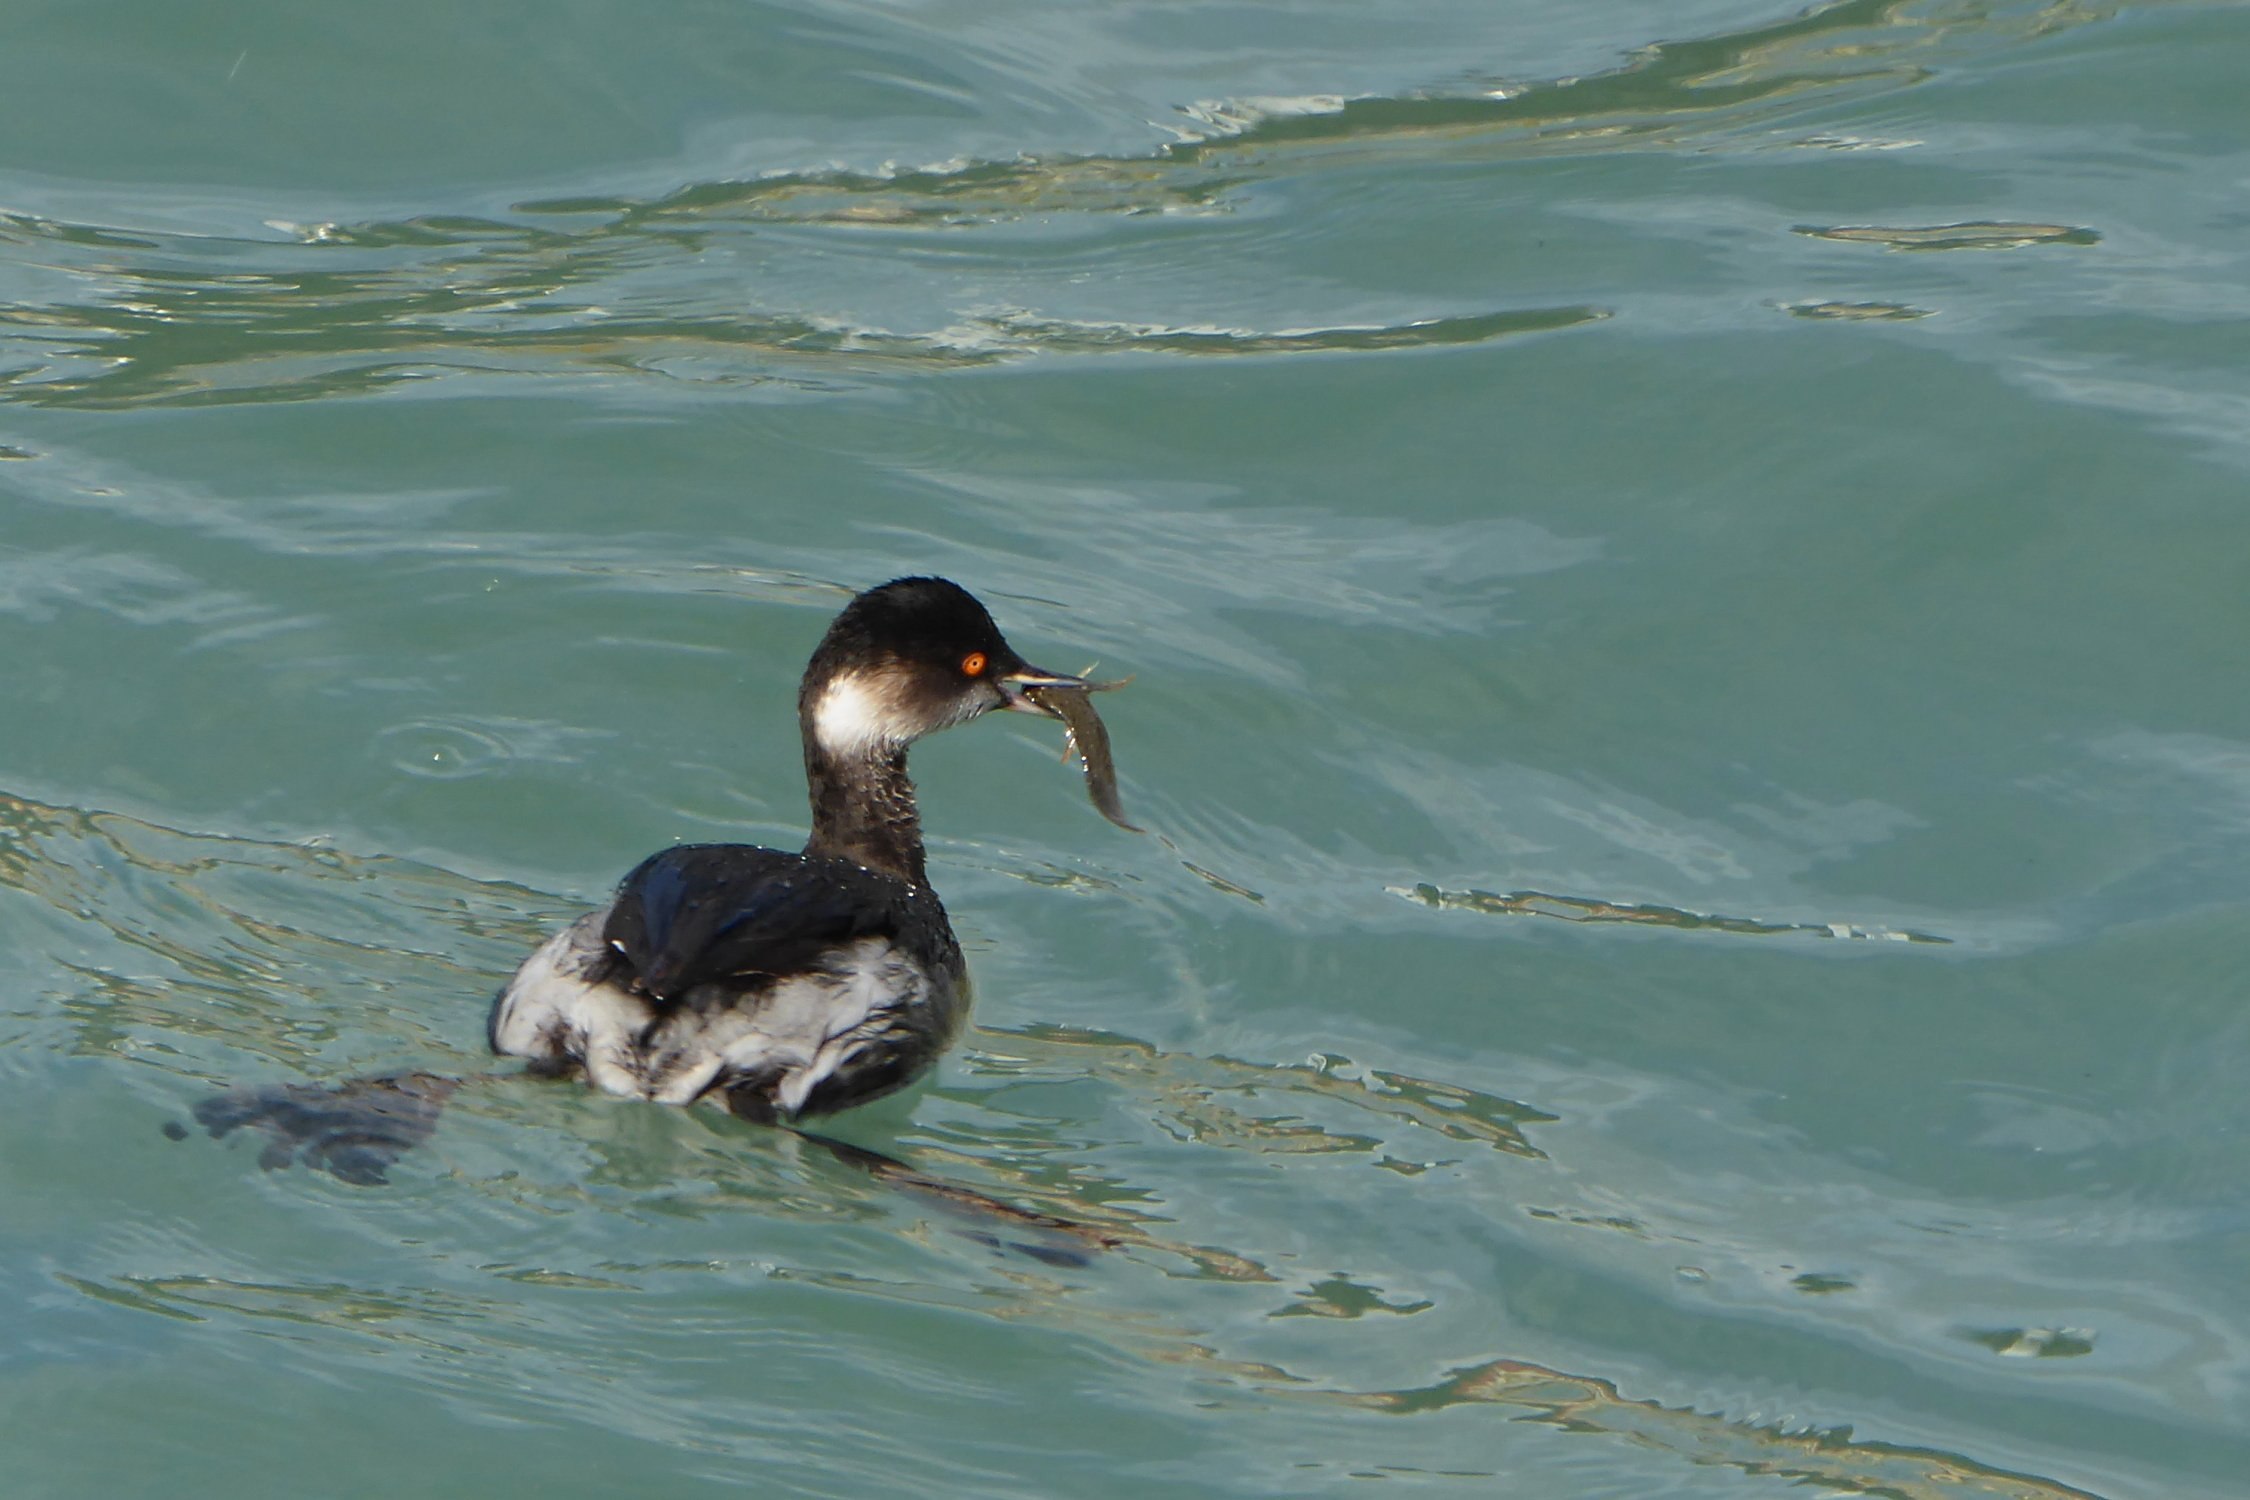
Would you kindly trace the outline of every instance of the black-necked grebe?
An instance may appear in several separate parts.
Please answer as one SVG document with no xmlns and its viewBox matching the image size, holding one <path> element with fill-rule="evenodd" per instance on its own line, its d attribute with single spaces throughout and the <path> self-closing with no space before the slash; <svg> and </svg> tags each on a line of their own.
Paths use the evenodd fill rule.
<svg viewBox="0 0 2250 1500">
<path fill-rule="evenodd" d="M 1097 806 L 1121 823 L 1098 723 L 1082 695 L 1102 685 L 1032 667 L 1007 644 L 983 606 L 963 588 L 941 578 L 900 578 L 857 596 L 835 620 L 807 665 L 798 706 L 812 810 L 811 836 L 801 854 L 747 845 L 687 845 L 657 853 L 629 873 L 611 902 L 558 932 L 526 961 L 496 998 L 487 1029 L 495 1052 L 529 1059 L 535 1072 L 578 1073 L 607 1092 L 679 1105 L 709 1099 L 746 1118 L 771 1123 L 846 1108 L 893 1092 L 927 1069 L 957 1033 L 968 1008 L 969 977 L 945 910 L 930 886 L 906 754 L 913 740 L 1002 707 L 1064 719 L 1085 751 Z"/>
</svg>

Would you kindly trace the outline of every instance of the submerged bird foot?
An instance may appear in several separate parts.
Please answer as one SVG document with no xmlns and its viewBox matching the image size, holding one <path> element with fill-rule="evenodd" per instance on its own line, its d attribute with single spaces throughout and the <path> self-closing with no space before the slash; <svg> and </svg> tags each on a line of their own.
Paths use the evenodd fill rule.
<svg viewBox="0 0 2250 1500">
<path fill-rule="evenodd" d="M 1014 1205 L 971 1188 L 930 1176 L 893 1157 L 795 1127 L 790 1127 L 796 1135 L 875 1179 L 926 1197 L 972 1221 L 992 1221 L 993 1228 L 962 1229 L 963 1237 L 997 1250 L 1022 1254 L 1048 1265 L 1069 1268 L 1089 1266 L 1097 1254 L 1128 1244 L 1127 1238 L 1088 1224 Z"/>
<path fill-rule="evenodd" d="M 222 1138 L 241 1127 L 255 1127 L 269 1138 L 258 1159 L 265 1170 L 279 1170 L 299 1161 L 354 1185 L 378 1185 L 387 1181 L 387 1169 L 433 1133 L 438 1116 L 461 1080 L 423 1072 L 354 1079 L 337 1086 L 285 1084 L 234 1090 L 198 1102 L 191 1112 L 213 1138 Z M 188 1130 L 176 1123 L 165 1128 L 173 1139 L 185 1138 Z"/>
</svg>

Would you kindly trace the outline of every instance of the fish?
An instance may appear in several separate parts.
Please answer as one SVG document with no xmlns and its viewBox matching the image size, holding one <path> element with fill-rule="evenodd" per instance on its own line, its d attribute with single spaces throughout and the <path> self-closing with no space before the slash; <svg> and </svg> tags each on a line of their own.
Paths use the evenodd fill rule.
<svg viewBox="0 0 2250 1500">
<path fill-rule="evenodd" d="M 1112 823 L 1130 832 L 1145 832 L 1126 818 L 1122 808 L 1108 733 L 1091 702 L 1090 693 L 1123 687 L 1130 678 L 1107 682 L 1090 682 L 1082 687 L 1035 686 L 1025 689 L 1026 696 L 1064 723 L 1070 739 L 1064 758 L 1075 752 L 1083 763 L 1090 799 L 1097 810 Z"/>
</svg>

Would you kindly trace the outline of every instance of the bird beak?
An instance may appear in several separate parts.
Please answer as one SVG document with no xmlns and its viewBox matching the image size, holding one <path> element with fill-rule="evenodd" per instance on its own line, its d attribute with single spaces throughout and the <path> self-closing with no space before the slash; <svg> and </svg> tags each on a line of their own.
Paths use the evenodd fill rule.
<svg viewBox="0 0 2250 1500">
<path fill-rule="evenodd" d="M 1056 710 L 1033 699 L 1026 690 L 1040 688 L 1097 691 L 1115 684 L 1095 684 L 1084 678 L 1045 671 L 1027 664 L 993 679 L 1003 695 L 1003 705 L 1007 710 L 1060 719 L 1062 715 Z"/>
<path fill-rule="evenodd" d="M 1074 676 L 1051 672 L 1025 664 L 994 679 L 1001 691 L 1006 709 L 1060 719 L 1065 716 L 1055 709 L 1030 698 L 1026 689 L 1061 689 L 1092 693 L 1111 691 L 1126 685 L 1133 680 L 1130 675 L 1121 679 L 1098 681 L 1085 674 Z"/>
</svg>

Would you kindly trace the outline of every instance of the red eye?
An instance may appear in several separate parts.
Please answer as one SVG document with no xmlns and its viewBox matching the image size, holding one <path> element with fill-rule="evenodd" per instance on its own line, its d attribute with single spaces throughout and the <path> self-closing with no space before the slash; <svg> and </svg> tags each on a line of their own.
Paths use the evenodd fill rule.
<svg viewBox="0 0 2250 1500">
<path fill-rule="evenodd" d="M 980 676 L 985 670 L 988 664 L 987 655 L 982 652 L 970 652 L 960 663 L 963 674 L 973 677 Z"/>
</svg>

